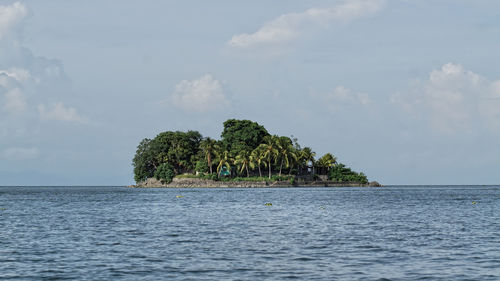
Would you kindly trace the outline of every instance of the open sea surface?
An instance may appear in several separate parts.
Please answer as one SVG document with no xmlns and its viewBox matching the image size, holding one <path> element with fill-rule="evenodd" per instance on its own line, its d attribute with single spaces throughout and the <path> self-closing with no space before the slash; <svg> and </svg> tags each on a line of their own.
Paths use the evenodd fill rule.
<svg viewBox="0 0 500 281">
<path fill-rule="evenodd" d="M 310 188 L 204 189 L 137 189 L 121 187 L 0 187 L 0 280 L 294 280 L 500 280 L 500 186 L 393 186 L 380 188 Z"/>
</svg>

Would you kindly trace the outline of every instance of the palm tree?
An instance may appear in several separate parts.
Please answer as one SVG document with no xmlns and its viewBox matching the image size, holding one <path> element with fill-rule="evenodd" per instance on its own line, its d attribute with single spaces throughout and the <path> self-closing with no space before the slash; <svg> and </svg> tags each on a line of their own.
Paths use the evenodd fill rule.
<svg viewBox="0 0 500 281">
<path fill-rule="evenodd" d="M 302 163 L 301 164 L 307 167 L 309 164 L 310 162 L 312 165 L 312 172 L 314 175 L 314 169 L 315 159 L 316 153 L 312 151 L 313 150 L 309 147 L 305 147 L 300 151 Z"/>
<path fill-rule="evenodd" d="M 289 159 L 290 163 L 289 171 L 288 175 L 291 175 L 293 169 L 295 165 L 299 166 L 300 160 L 300 152 L 294 145 L 291 150 L 291 153 L 294 155 Z"/>
<path fill-rule="evenodd" d="M 204 153 L 205 157 L 206 160 L 210 170 L 210 174 L 212 174 L 213 173 L 212 168 L 212 160 L 215 155 L 215 154 L 217 147 L 217 142 L 209 137 L 208 137 L 200 142 L 200 147 Z"/>
<path fill-rule="evenodd" d="M 261 167 L 263 164 L 265 168 L 266 165 L 266 162 L 263 161 L 265 158 L 263 154 L 263 149 L 262 151 L 261 147 L 258 147 L 252 151 L 250 156 L 250 160 L 249 164 L 252 169 L 255 169 L 256 164 L 257 165 L 259 173 L 259 177 L 263 178 L 262 177 Z"/>
<path fill-rule="evenodd" d="M 297 157 L 294 152 L 294 148 L 291 140 L 287 137 L 279 137 L 277 140 L 279 159 L 280 157 L 280 167 L 279 174 L 281 177 L 283 165 L 284 163 L 286 168 L 290 167 L 290 162 L 291 164 L 292 159 L 296 159 Z"/>
<path fill-rule="evenodd" d="M 269 179 L 271 179 L 271 161 L 276 158 L 277 154 L 278 156 L 277 144 L 276 142 L 277 136 L 268 136 L 264 137 L 262 145 L 261 143 L 258 148 L 262 150 L 262 156 L 267 159 L 267 161 L 269 172 Z"/>
<path fill-rule="evenodd" d="M 216 158 L 215 162 L 217 163 L 217 177 L 220 177 L 220 173 L 223 167 L 226 167 L 227 171 L 231 171 L 231 165 L 234 161 L 229 155 L 229 151 L 228 151 L 223 147 L 221 142 L 219 140 L 215 145 L 214 153 Z"/>
<path fill-rule="evenodd" d="M 221 146 L 217 145 L 216 154 L 218 162 L 217 171 L 217 175 L 219 178 L 220 174 L 220 173 L 223 167 L 227 167 L 225 168 L 230 171 L 231 169 L 231 164 L 233 161 L 233 160 L 230 156 L 229 158 L 229 153 L 227 150 L 223 150 Z"/>
<path fill-rule="evenodd" d="M 241 150 L 235 159 L 235 164 L 240 166 L 241 167 L 239 172 L 242 173 L 245 169 L 246 171 L 247 177 L 249 177 L 249 173 L 248 168 L 250 164 L 251 160 L 251 155 L 249 151 L 247 150 Z"/>
<path fill-rule="evenodd" d="M 334 166 L 337 162 L 337 158 L 330 153 L 327 153 L 318 159 L 317 163 L 319 167 L 326 168 L 327 170 L 327 174 L 332 166 Z"/>
</svg>

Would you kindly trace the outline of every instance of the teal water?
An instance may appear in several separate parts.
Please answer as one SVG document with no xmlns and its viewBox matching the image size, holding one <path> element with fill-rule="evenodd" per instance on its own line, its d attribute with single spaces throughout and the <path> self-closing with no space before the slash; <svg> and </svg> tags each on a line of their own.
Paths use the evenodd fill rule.
<svg viewBox="0 0 500 281">
<path fill-rule="evenodd" d="M 5 280 L 286 280 L 290 279 L 305 280 L 500 280 L 500 186 L 476 186 L 402 187 L 394 186 L 381 188 L 273 188 L 251 189 L 133 189 L 121 187 L 0 187 L 0 279 Z"/>
</svg>

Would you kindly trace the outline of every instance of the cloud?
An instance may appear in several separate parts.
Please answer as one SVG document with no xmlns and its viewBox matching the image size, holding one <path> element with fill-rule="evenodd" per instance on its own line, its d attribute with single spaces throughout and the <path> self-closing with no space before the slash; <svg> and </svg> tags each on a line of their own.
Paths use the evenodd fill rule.
<svg viewBox="0 0 500 281">
<path fill-rule="evenodd" d="M 260 29 L 255 32 L 250 34 L 246 33 L 235 35 L 228 41 L 228 45 L 235 48 L 251 48 L 256 46 L 269 45 L 276 45 L 286 43 L 297 38 L 310 27 L 326 26 L 332 23 L 346 23 L 375 13 L 379 11 L 383 5 L 384 1 L 374 0 L 351 0 L 337 6 L 326 8 L 312 8 L 300 13 L 293 13 L 285 14 L 263 25 Z"/>
<path fill-rule="evenodd" d="M 205 112 L 217 110 L 229 106 L 229 103 L 225 95 L 223 87 L 221 82 L 213 78 L 211 75 L 207 74 L 197 79 L 191 80 L 184 80 L 177 84 L 172 95 L 172 100 L 174 105 L 187 111 Z"/>
<path fill-rule="evenodd" d="M 15 79 L 16 81 L 23 82 L 27 80 L 31 77 L 30 72 L 25 69 L 15 68 L 11 68 L 13 69 L 5 70 L 0 70 L 0 77 L 4 76 L 4 78 L 8 77 L 11 78 Z M 2 83 L 2 81 L 7 81 L 7 79 L 4 79 L 5 80 L 0 80 L 0 85 L 3 86 L 7 86 Z"/>
<path fill-rule="evenodd" d="M 311 93 L 312 98 L 319 100 L 323 106 L 327 106 L 331 111 L 338 111 L 356 106 L 368 107 L 372 102 L 368 95 L 364 93 L 356 93 L 349 89 L 342 86 L 337 86 L 333 91 L 325 93 Z"/>
<path fill-rule="evenodd" d="M 500 80 L 491 81 L 471 71 L 467 70 L 460 64 L 448 63 L 430 73 L 427 80 L 418 82 L 406 93 L 396 93 L 391 98 L 391 102 L 406 112 L 417 118 L 427 119 L 436 130 L 449 133 L 469 131 L 480 126 L 491 129 L 500 129 Z"/>
<path fill-rule="evenodd" d="M 38 109 L 40 116 L 43 120 L 51 120 L 64 121 L 73 122 L 86 123 L 87 121 L 86 119 L 80 116 L 77 112 L 75 108 L 65 106 L 61 101 L 56 103 L 52 104 L 50 109 L 46 107 L 46 106 L 42 104 L 38 105 Z"/>
<path fill-rule="evenodd" d="M 38 157 L 40 153 L 38 148 L 34 147 L 25 148 L 23 147 L 12 147 L 3 151 L 3 157 L 10 160 L 20 160 L 33 159 L 38 158 Z"/>
<path fill-rule="evenodd" d="M 27 105 L 24 95 L 19 88 L 14 88 L 14 89 L 7 91 L 5 95 L 5 103 L 3 107 L 3 109 L 9 113 L 14 115 L 23 113 L 26 109 Z"/>
<path fill-rule="evenodd" d="M 10 118 L 9 120 L 2 122 L 2 126 L 8 126 L 13 131 L 19 131 L 20 127 L 32 126 L 40 120 L 54 120 L 84 123 L 85 119 L 78 114 L 75 108 L 64 106 L 63 101 L 70 91 L 69 80 L 60 61 L 33 55 L 32 51 L 22 45 L 22 26 L 28 14 L 28 8 L 22 4 L 17 2 L 10 5 L 0 6 L 0 120 Z M 47 108 L 44 104 L 52 104 L 51 109 Z"/>
<path fill-rule="evenodd" d="M 17 2 L 9 6 L 0 6 L 0 40 L 9 35 L 14 30 L 19 27 L 23 20 L 28 15 L 28 11 L 26 7 L 22 4 Z"/>
</svg>

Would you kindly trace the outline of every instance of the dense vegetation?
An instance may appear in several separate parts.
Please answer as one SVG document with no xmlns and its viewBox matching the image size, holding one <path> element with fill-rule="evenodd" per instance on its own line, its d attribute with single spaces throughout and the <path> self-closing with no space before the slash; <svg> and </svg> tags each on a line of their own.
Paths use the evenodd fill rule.
<svg viewBox="0 0 500 281">
<path fill-rule="evenodd" d="M 316 160 L 316 153 L 309 147 L 301 147 L 298 143 L 297 139 L 284 136 L 270 135 L 264 127 L 253 121 L 231 119 L 224 122 L 224 127 L 220 140 L 215 140 L 208 137 L 204 138 L 199 132 L 195 131 L 182 132 L 178 131 L 174 132 L 169 131 L 158 134 L 154 139 L 143 139 L 138 146 L 133 162 L 135 181 L 139 182 L 154 177 L 166 183 L 170 182 L 174 176 L 181 175 L 188 176 L 195 173 L 200 177 L 218 180 L 232 180 L 236 181 L 246 179 L 256 180 L 265 177 L 269 179 L 294 181 L 296 178 L 315 179 L 320 175 L 325 175 L 331 180 L 341 182 L 351 182 L 368 183 L 367 177 L 362 173 L 357 173 L 337 161 L 336 157 L 329 152 Z"/>
</svg>

